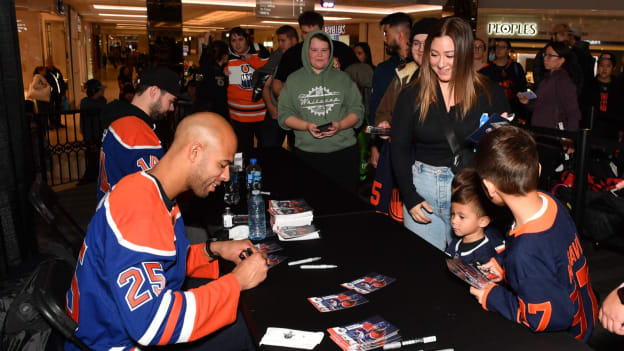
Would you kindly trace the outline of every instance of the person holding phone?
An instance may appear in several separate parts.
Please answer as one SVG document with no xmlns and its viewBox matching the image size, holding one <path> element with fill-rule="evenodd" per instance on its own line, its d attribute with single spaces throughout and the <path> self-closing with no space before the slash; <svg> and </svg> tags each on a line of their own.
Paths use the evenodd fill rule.
<svg viewBox="0 0 624 351">
<path fill-rule="evenodd" d="M 359 90 L 348 74 L 333 68 L 333 44 L 328 34 L 318 30 L 308 34 L 303 46 L 302 67 L 289 76 L 281 92 L 278 109 L 278 123 L 285 130 L 294 130 L 295 136 L 294 154 L 305 163 L 339 185 L 351 191 L 356 192 L 359 176 L 359 150 L 354 130 L 362 124 L 364 111 Z"/>
<path fill-rule="evenodd" d="M 560 42 L 549 42 L 546 46 L 544 57 L 544 65 L 548 72 L 535 93 L 537 97 L 531 101 L 519 92 L 517 96 L 520 102 L 525 105 L 532 112 L 531 125 L 537 127 L 552 128 L 570 131 L 578 131 L 581 114 L 577 98 L 577 89 L 574 83 L 577 72 L 572 64 L 573 54 L 571 48 Z"/>
</svg>

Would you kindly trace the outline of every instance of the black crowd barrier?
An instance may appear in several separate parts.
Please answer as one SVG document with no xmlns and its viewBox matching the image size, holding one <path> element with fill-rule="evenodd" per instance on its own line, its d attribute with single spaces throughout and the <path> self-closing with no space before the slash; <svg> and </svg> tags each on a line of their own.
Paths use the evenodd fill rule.
<svg viewBox="0 0 624 351">
<path fill-rule="evenodd" d="M 585 196 L 587 187 L 587 161 L 589 149 L 589 139 L 590 129 L 581 129 L 575 132 L 565 131 L 555 129 L 535 127 L 527 127 L 534 135 L 539 142 L 540 137 L 545 137 L 549 138 L 553 141 L 560 142 L 562 138 L 569 139 L 574 143 L 574 156 L 575 160 L 574 167 L 574 181 L 572 201 L 572 214 L 579 234 L 583 231 L 584 209 Z M 546 166 L 542 164 L 542 170 Z"/>
<path fill-rule="evenodd" d="M 60 112 L 60 116 L 53 113 L 45 113 L 35 114 L 31 123 L 35 164 L 36 170 L 41 174 L 43 181 L 52 186 L 66 184 L 79 181 L 90 168 L 98 166 L 90 163 L 90 155 L 99 150 L 99 139 L 103 130 L 108 126 L 100 124 L 101 118 L 93 127 L 100 136 L 97 141 L 86 141 L 80 126 L 80 110 L 68 110 Z M 164 120 L 156 122 L 158 127 L 156 131 L 165 148 L 170 144 L 175 128 L 180 121 L 191 112 L 192 105 L 188 102 L 181 101 L 176 103 L 174 111 Z M 57 128 L 49 126 L 49 121 L 60 121 L 60 126 Z M 89 111 L 89 115 L 93 115 L 93 111 Z"/>
<path fill-rule="evenodd" d="M 57 185 L 69 183 L 79 180 L 86 168 L 85 155 L 89 145 L 85 142 L 82 134 L 80 130 L 80 110 L 70 110 L 60 112 L 60 121 L 61 125 L 57 128 L 47 126 L 49 121 L 59 119 L 59 115 L 45 113 L 35 114 L 34 119 L 37 139 L 36 143 L 38 150 L 38 163 L 37 167 L 41 174 L 43 179 L 50 185 Z"/>
</svg>

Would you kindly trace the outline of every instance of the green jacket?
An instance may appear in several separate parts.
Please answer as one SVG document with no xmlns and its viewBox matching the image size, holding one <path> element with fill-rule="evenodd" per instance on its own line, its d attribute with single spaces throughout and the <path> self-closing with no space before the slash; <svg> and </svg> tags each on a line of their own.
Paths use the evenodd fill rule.
<svg viewBox="0 0 624 351">
<path fill-rule="evenodd" d="M 289 75 L 280 95 L 278 110 L 278 122 L 283 129 L 290 130 L 283 122 L 291 115 L 319 125 L 335 121 L 339 121 L 351 112 L 358 116 L 358 121 L 353 128 L 342 130 L 333 136 L 320 139 L 315 138 L 307 131 L 295 131 L 295 147 L 303 151 L 309 152 L 326 153 L 338 151 L 356 144 L 357 142 L 354 130 L 362 124 L 364 108 L 359 90 L 348 74 L 332 67 L 333 59 L 333 45 L 329 35 L 321 31 L 314 31 L 309 34 L 303 45 L 302 52 L 302 59 L 303 67 Z M 328 64 L 321 73 L 315 73 L 311 66 L 308 53 L 311 39 L 316 33 L 320 33 L 328 38 L 330 43 L 330 59 Z"/>
</svg>

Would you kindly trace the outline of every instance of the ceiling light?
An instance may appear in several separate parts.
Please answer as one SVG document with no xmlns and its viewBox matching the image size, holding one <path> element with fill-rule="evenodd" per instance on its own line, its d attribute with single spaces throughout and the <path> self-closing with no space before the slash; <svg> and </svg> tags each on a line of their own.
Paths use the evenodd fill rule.
<svg viewBox="0 0 624 351">
<path fill-rule="evenodd" d="M 122 17 L 139 18 L 147 18 L 147 15 L 131 14 L 106 14 L 100 13 L 99 16 L 105 16 L 110 17 L 108 16 L 117 17 Z"/>
<path fill-rule="evenodd" d="M 331 0 L 322 0 L 320 1 L 321 7 L 326 8 L 334 8 L 335 6 L 335 1 Z"/>
<path fill-rule="evenodd" d="M 189 26 L 183 25 L 183 31 L 187 31 L 188 32 L 193 31 L 197 31 L 216 30 L 223 30 L 224 28 L 225 27 L 206 26 Z"/>
<path fill-rule="evenodd" d="M 273 26 L 267 25 L 252 24 L 250 25 L 246 24 L 242 24 L 241 27 L 246 28 L 274 28 Z"/>
<path fill-rule="evenodd" d="M 141 20 L 123 19 L 102 19 L 103 22 L 113 22 L 117 23 L 121 22 L 132 23 L 144 23 L 145 25 L 146 21 L 145 20 Z"/>
<path fill-rule="evenodd" d="M 353 18 L 347 17 L 337 17 L 323 16 L 324 20 L 331 21 L 343 21 L 350 20 Z"/>
<path fill-rule="evenodd" d="M 276 21 L 264 20 L 260 22 L 262 23 L 273 24 L 279 24 L 294 25 L 298 25 L 298 22 L 294 22 L 280 21 Z"/>
<path fill-rule="evenodd" d="M 255 1 L 254 3 L 246 2 L 230 2 L 224 1 L 202 0 L 182 0 L 182 3 L 185 4 L 207 5 L 212 6 L 223 6 L 240 7 L 244 7 L 255 8 L 256 6 Z"/>
<path fill-rule="evenodd" d="M 131 6 L 126 6 L 106 5 L 98 5 L 94 4 L 92 8 L 99 10 L 111 10 L 132 11 L 147 11 L 147 7 Z"/>
<path fill-rule="evenodd" d="M 339 6 L 332 8 L 324 8 L 319 4 L 315 4 L 314 11 L 327 12 L 334 12 L 357 13 L 363 14 L 382 15 L 387 15 L 395 12 L 414 13 L 418 12 L 441 11 L 443 6 L 433 5 L 423 5 L 407 6 L 388 9 L 382 9 L 374 10 L 370 8 L 361 7 L 355 6 Z"/>
</svg>

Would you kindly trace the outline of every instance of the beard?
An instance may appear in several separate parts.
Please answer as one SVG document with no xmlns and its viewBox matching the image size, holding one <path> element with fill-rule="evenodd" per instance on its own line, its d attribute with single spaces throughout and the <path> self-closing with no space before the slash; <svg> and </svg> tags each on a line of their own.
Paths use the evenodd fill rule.
<svg viewBox="0 0 624 351">
<path fill-rule="evenodd" d="M 153 119 L 154 120 L 163 120 L 167 115 L 167 111 L 163 111 L 162 105 L 160 99 L 157 100 L 159 101 L 153 102 L 153 103 L 149 105 L 149 117 Z"/>
<path fill-rule="evenodd" d="M 395 42 L 393 43 L 386 43 L 384 46 L 385 50 L 387 55 L 392 55 L 397 54 L 399 49 L 399 45 Z"/>
</svg>

